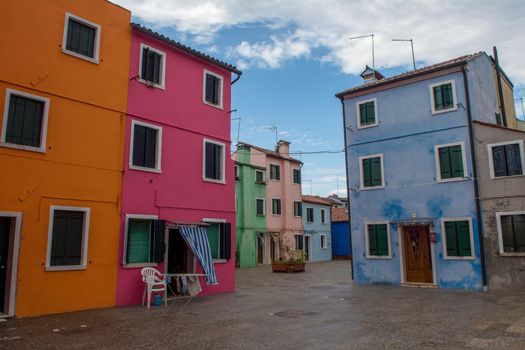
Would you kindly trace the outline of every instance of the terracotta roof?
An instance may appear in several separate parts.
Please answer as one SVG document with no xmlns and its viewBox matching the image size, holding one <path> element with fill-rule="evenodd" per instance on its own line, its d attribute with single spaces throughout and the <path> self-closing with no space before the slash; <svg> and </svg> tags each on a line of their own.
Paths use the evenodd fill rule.
<svg viewBox="0 0 525 350">
<path fill-rule="evenodd" d="M 246 147 L 255 149 L 268 155 L 272 157 L 299 163 L 301 164 L 303 163 L 299 160 L 291 157 L 286 157 L 278 153 L 278 152 L 267 149 L 257 146 L 252 145 L 244 142 L 239 142 L 238 144 L 237 142 L 237 147 L 242 146 L 246 146 Z"/>
<path fill-rule="evenodd" d="M 475 120 L 473 123 L 479 124 L 484 126 L 496 128 L 509 131 L 516 132 L 525 133 L 525 131 L 523 130 L 511 128 L 506 127 L 495 124 L 488 123 L 480 121 Z M 522 120 L 521 122 L 523 122 Z"/>
<path fill-rule="evenodd" d="M 428 74 L 437 71 L 446 69 L 457 66 L 463 65 L 482 54 L 482 52 L 478 52 L 478 53 L 466 55 L 432 65 L 418 69 L 410 71 L 397 75 L 368 83 L 361 85 L 348 89 L 336 94 L 336 97 L 340 98 L 344 98 L 345 95 L 369 89 L 375 87 L 389 84 L 398 81 L 421 75 Z"/>
<path fill-rule="evenodd" d="M 331 211 L 331 221 L 334 222 L 345 222 L 349 221 L 348 208 L 332 208 Z"/>
<path fill-rule="evenodd" d="M 306 202 L 309 203 L 322 205 L 331 206 L 335 203 L 329 199 L 318 196 L 308 195 L 302 195 L 302 202 Z"/>
<path fill-rule="evenodd" d="M 131 23 L 131 27 L 136 30 L 145 34 L 153 37 L 177 48 L 185 52 L 198 57 L 213 64 L 221 67 L 231 72 L 241 75 L 242 72 L 232 65 L 215 58 L 211 56 L 196 50 L 192 48 L 181 43 L 171 39 L 161 34 L 143 26 L 137 23 Z"/>
</svg>

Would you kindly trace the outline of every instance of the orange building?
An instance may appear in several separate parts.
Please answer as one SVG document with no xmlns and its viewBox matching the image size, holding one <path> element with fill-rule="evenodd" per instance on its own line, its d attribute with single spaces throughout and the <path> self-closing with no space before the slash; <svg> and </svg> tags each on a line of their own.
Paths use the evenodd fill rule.
<svg viewBox="0 0 525 350">
<path fill-rule="evenodd" d="M 131 36 L 129 11 L 104 0 L 4 0 L 1 7 L 0 22 L 2 27 L 0 65 L 0 314 L 21 317 L 109 306 L 115 305 L 124 133 L 127 98 Z"/>
</svg>

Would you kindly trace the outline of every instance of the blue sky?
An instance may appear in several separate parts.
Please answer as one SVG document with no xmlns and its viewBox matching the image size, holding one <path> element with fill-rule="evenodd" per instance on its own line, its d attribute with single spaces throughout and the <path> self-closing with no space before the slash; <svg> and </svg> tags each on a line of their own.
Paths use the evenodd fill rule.
<svg viewBox="0 0 525 350">
<path fill-rule="evenodd" d="M 243 77 L 233 86 L 232 107 L 238 111 L 231 118 L 241 118 L 240 140 L 273 149 L 275 142 L 275 132 L 268 127 L 277 126 L 278 138 L 292 141 L 291 152 L 334 151 L 344 148 L 341 106 L 339 100 L 334 97 L 335 93 L 361 83 L 360 73 L 366 64 L 371 65 L 371 46 L 369 38 L 350 42 L 347 37 L 375 33 L 376 66 L 386 77 L 411 69 L 410 44 L 392 42 L 391 38 L 414 38 L 416 58 L 420 66 L 483 50 L 490 52 L 493 44 L 499 47 L 501 65 L 514 82 L 516 97 L 525 96 L 525 68 L 523 64 L 525 34 L 515 29 L 522 26 L 525 2 L 521 1 L 445 1 L 327 0 L 323 1 L 273 0 L 247 2 L 240 0 L 203 0 L 196 2 L 177 0 L 116 0 L 115 2 L 131 10 L 134 20 L 197 49 L 236 65 L 243 70 Z M 339 195 L 346 195 L 344 154 L 328 154 L 294 155 L 303 161 L 303 193 L 325 195 L 339 191 Z M 238 121 L 232 121 L 232 141 L 236 142 Z M 521 115 L 521 106 L 518 102 L 517 111 Z"/>
</svg>

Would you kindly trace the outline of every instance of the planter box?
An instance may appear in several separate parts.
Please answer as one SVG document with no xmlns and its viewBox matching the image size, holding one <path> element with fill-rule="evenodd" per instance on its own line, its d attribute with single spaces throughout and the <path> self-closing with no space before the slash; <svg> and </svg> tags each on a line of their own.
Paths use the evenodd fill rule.
<svg viewBox="0 0 525 350">
<path fill-rule="evenodd" d="M 287 273 L 300 272 L 304 272 L 305 270 L 305 263 L 283 263 L 275 262 L 277 263 L 272 263 L 272 272 L 280 272 Z"/>
</svg>

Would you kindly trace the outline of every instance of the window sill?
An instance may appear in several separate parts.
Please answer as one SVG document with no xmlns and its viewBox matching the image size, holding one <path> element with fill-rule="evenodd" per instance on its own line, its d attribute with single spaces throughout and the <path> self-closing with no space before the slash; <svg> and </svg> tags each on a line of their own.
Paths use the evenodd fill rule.
<svg viewBox="0 0 525 350">
<path fill-rule="evenodd" d="M 225 180 L 220 180 L 212 179 L 204 177 L 203 176 L 203 181 L 208 182 L 220 184 L 226 184 Z"/>
<path fill-rule="evenodd" d="M 223 109 L 223 105 L 221 104 L 214 104 L 205 100 L 201 101 L 206 105 L 222 110 Z"/>
<path fill-rule="evenodd" d="M 280 182 L 280 180 L 274 179 L 269 179 L 273 182 Z"/>
<path fill-rule="evenodd" d="M 361 192 L 362 191 L 369 190 L 373 190 L 384 189 L 385 187 L 385 185 L 380 185 L 382 186 L 365 187 L 360 187 Z"/>
<path fill-rule="evenodd" d="M 437 179 L 436 182 L 439 183 L 459 182 L 462 181 L 467 181 L 470 179 L 467 177 L 459 177 L 457 178 L 453 178 L 441 179 Z"/>
<path fill-rule="evenodd" d="M 282 215 L 280 214 L 272 214 L 272 216 L 276 217 L 280 217 Z"/>
<path fill-rule="evenodd" d="M 431 113 L 432 115 L 436 115 L 450 112 L 457 111 L 458 109 L 458 107 L 456 105 L 455 107 L 447 109 L 441 110 L 437 110 L 432 109 Z"/>
<path fill-rule="evenodd" d="M 162 173 L 161 169 L 159 168 L 150 168 L 138 166 L 132 165 L 130 163 L 129 168 L 130 170 L 134 170 L 147 172 L 158 173 Z"/>
<path fill-rule="evenodd" d="M 257 217 L 265 217 L 265 214 L 256 214 Z"/>
<path fill-rule="evenodd" d="M 374 127 L 378 127 L 379 125 L 379 123 L 374 123 L 376 124 L 364 125 L 365 126 L 358 125 L 357 128 L 358 130 L 370 128 Z"/>
<path fill-rule="evenodd" d="M 464 257 L 459 257 L 451 256 L 453 257 L 448 256 L 444 256 L 443 259 L 446 260 L 475 260 L 475 258 L 474 256 Z"/>
<path fill-rule="evenodd" d="M 50 272 L 65 271 L 72 271 L 87 270 L 87 266 L 85 265 L 73 265 L 69 266 L 47 266 L 46 265 L 45 270 Z"/>
<path fill-rule="evenodd" d="M 392 260 L 392 256 L 366 256 L 367 259 L 376 260 Z"/>
<path fill-rule="evenodd" d="M 15 144 L 4 142 L 0 142 L 0 146 L 2 147 L 27 151 L 39 153 L 46 153 L 46 149 L 45 148 L 37 147 L 22 145 Z"/>
<path fill-rule="evenodd" d="M 213 262 L 215 264 L 226 264 L 228 261 L 229 260 L 221 259 L 214 259 Z"/>
<path fill-rule="evenodd" d="M 495 177 L 497 176 L 491 176 L 491 180 L 506 179 L 515 178 L 519 178 L 525 176 L 525 174 L 521 174 L 519 175 L 502 176 Z"/>
<path fill-rule="evenodd" d="M 62 52 L 65 54 L 81 59 L 97 65 L 99 64 L 99 62 L 98 58 L 91 58 L 67 49 L 63 47 L 62 48 Z"/>
<path fill-rule="evenodd" d="M 163 84 L 158 84 L 144 80 L 139 77 L 139 78 L 136 79 L 138 82 L 143 84 L 147 86 L 147 87 L 160 89 L 161 90 L 165 90 L 165 85 Z"/>
<path fill-rule="evenodd" d="M 156 263 L 135 263 L 131 264 L 124 264 L 123 263 L 122 268 L 127 269 L 137 268 L 150 267 L 156 267 L 159 265 Z"/>
<path fill-rule="evenodd" d="M 501 253 L 500 251 L 499 256 L 504 257 L 525 257 L 525 253 L 524 252 L 520 252 L 514 253 L 507 252 Z"/>
</svg>

